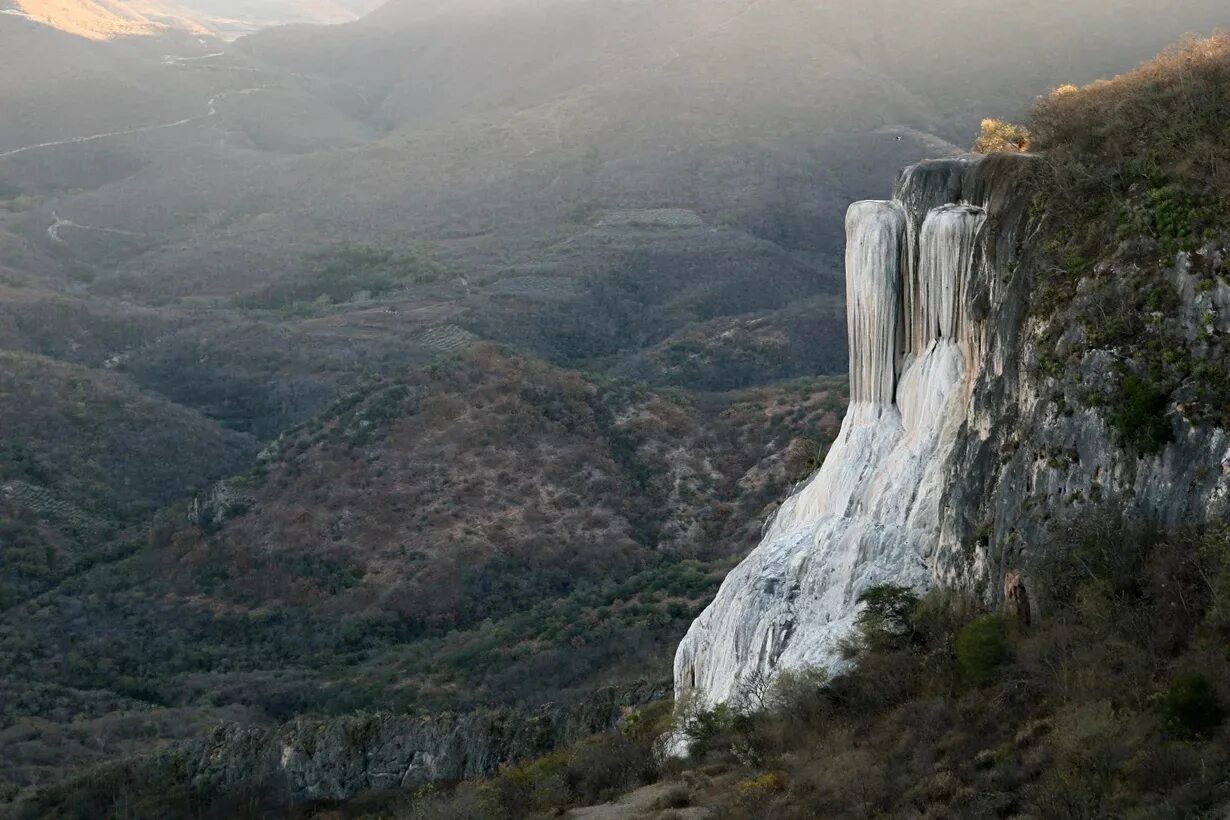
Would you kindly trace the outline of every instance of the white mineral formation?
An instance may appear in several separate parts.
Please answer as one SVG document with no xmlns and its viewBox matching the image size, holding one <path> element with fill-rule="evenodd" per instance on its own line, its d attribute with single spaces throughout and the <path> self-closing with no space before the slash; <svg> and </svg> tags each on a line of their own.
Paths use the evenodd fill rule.
<svg viewBox="0 0 1230 820">
<path fill-rule="evenodd" d="M 966 414 L 971 378 L 977 367 L 978 327 L 966 317 L 969 295 L 977 270 L 978 237 L 987 216 L 980 207 L 947 203 L 926 211 L 915 244 L 914 216 L 901 201 L 855 203 L 848 212 L 846 267 L 852 405 L 823 467 L 778 510 L 758 548 L 727 577 L 714 601 L 694 623 L 677 651 L 674 668 L 677 697 L 692 696 L 704 707 L 738 700 L 742 681 L 790 668 L 839 666 L 838 641 L 852 630 L 861 592 L 886 581 L 925 590 L 933 583 L 932 557 L 940 536 L 941 496 L 954 445 Z"/>
</svg>

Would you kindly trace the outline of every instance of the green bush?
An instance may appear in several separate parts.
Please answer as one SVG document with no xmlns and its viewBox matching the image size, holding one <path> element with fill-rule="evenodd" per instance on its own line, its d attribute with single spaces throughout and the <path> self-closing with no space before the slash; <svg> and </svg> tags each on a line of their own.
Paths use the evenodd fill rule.
<svg viewBox="0 0 1230 820">
<path fill-rule="evenodd" d="M 1163 712 L 1170 724 L 1184 733 L 1193 736 L 1207 736 L 1223 722 L 1224 714 L 1215 687 L 1207 677 L 1200 673 L 1188 673 L 1175 679 L 1167 692 L 1162 705 Z"/>
<path fill-rule="evenodd" d="M 675 785 L 667 791 L 656 801 L 655 806 L 658 810 L 681 809 L 689 807 L 692 803 L 692 797 L 688 787 L 681 785 Z"/>
<path fill-rule="evenodd" d="M 871 646 L 892 646 L 908 640 L 914 631 L 912 621 L 919 602 L 918 595 L 909 588 L 893 584 L 883 584 L 872 587 L 860 595 L 858 601 L 863 607 L 858 616 L 858 626 L 863 639 Z"/>
<path fill-rule="evenodd" d="M 566 802 L 569 796 L 565 780 L 568 767 L 566 755 L 561 751 L 543 758 L 532 760 L 522 764 L 503 768 L 498 776 L 490 785 L 490 796 L 502 811 L 509 816 L 520 816 Z"/>
<path fill-rule="evenodd" d="M 712 710 L 696 709 L 685 703 L 678 706 L 683 716 L 680 723 L 682 730 L 688 741 L 689 754 L 694 757 L 702 757 L 715 747 L 720 738 L 729 734 L 734 728 L 735 716 L 731 709 L 724 704 L 720 704 Z"/>
<path fill-rule="evenodd" d="M 1005 615 L 985 615 L 968 624 L 958 635 L 955 648 L 958 668 L 963 680 L 974 686 L 981 686 L 992 682 L 998 668 L 1011 658 L 1010 638 L 1013 624 Z"/>
<path fill-rule="evenodd" d="M 569 757 L 566 780 L 572 794 L 584 802 L 590 802 L 609 799 L 623 790 L 651 782 L 658 771 L 649 744 L 637 743 L 620 733 L 609 733 L 590 738 L 579 743 L 573 748 Z"/>
<path fill-rule="evenodd" d="M 1169 403 L 1169 394 L 1147 380 L 1134 376 L 1125 376 L 1121 382 L 1116 404 L 1108 415 L 1108 422 L 1117 431 L 1123 442 L 1134 447 L 1140 454 L 1150 454 L 1158 452 L 1173 440 L 1173 431 L 1165 414 Z"/>
</svg>

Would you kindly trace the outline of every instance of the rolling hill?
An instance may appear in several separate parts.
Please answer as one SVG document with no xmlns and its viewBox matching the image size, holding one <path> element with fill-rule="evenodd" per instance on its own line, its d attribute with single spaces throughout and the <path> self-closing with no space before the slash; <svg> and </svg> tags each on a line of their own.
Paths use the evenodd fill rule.
<svg viewBox="0 0 1230 820">
<path fill-rule="evenodd" d="M 352 21 L 378 4 L 363 0 L 260 0 L 240 2 L 212 0 L 9 0 L 0 13 L 23 19 L 83 38 L 103 41 L 123 37 L 150 37 L 174 31 L 229 39 L 270 26 L 299 23 L 326 24 Z"/>
</svg>

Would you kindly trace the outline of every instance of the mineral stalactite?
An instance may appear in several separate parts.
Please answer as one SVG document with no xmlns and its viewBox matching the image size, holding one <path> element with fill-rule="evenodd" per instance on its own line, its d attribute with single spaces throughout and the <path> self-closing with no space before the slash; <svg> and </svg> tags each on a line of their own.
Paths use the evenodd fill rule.
<svg viewBox="0 0 1230 820">
<path fill-rule="evenodd" d="M 778 668 L 836 665 L 838 641 L 851 630 L 862 591 L 887 581 L 925 589 L 933 579 L 927 562 L 940 534 L 940 501 L 948 455 L 964 419 L 965 385 L 977 347 L 964 305 L 977 272 L 977 239 L 987 216 L 980 207 L 945 202 L 929 209 L 922 220 L 915 251 L 910 207 L 935 195 L 908 189 L 903 199 L 854 203 L 848 211 L 846 260 L 851 405 L 839 435 L 820 471 L 779 509 L 760 546 L 726 580 L 712 605 L 699 617 L 678 649 L 675 666 L 678 695 L 694 693 L 707 705 L 738 700 L 741 680 L 771 676 Z"/>
</svg>

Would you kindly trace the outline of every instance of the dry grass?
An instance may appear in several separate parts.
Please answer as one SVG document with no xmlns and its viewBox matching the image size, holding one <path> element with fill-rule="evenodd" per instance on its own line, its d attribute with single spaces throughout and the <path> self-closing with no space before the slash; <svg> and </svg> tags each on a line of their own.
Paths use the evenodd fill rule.
<svg viewBox="0 0 1230 820">
<path fill-rule="evenodd" d="M 1165 443 L 1166 437 L 1146 433 L 1164 422 L 1138 418 L 1139 395 L 1163 410 L 1176 401 L 1187 420 L 1224 426 L 1230 422 L 1230 375 L 1224 334 L 1216 331 L 1215 319 L 1175 291 L 1175 264 L 1192 274 L 1197 297 L 1227 286 L 1227 252 L 1230 237 L 1230 33 L 1185 42 L 1129 73 L 1082 88 L 1062 87 L 1038 103 L 1030 125 L 1036 148 L 1046 157 L 1039 204 L 1047 219 L 1041 241 L 1035 243 L 1042 258 L 1034 308 L 1049 322 L 1052 375 L 1068 374 L 1093 349 L 1111 351 L 1119 366 L 1119 391 L 1109 396 L 1087 395 L 1088 404 L 1109 406 L 1109 417 L 1133 420 L 1121 430 L 1125 442 L 1147 453 Z M 1084 343 L 1066 345 L 1057 341 L 1076 324 L 1084 329 Z"/>
<path fill-rule="evenodd" d="M 1036 146 L 1056 162 L 1077 164 L 1059 177 L 1072 193 L 1127 193 L 1135 183 L 1185 185 L 1190 196 L 1210 196 L 1225 204 L 1230 197 L 1230 142 L 1226 138 L 1226 123 L 1230 121 L 1230 32 L 1209 38 L 1188 40 L 1129 73 L 1080 88 L 1063 86 L 1041 101 L 1034 110 L 1031 126 Z"/>
</svg>

